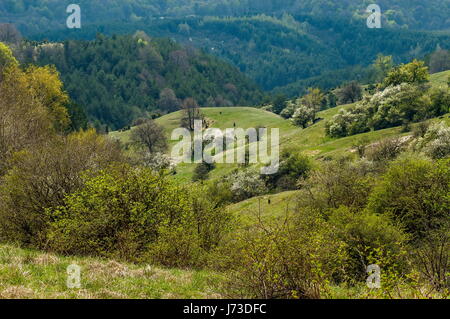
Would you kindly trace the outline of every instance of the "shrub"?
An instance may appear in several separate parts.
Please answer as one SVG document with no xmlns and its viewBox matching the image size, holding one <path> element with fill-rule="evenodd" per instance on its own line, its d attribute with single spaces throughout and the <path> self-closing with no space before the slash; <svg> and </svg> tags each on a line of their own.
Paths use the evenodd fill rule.
<svg viewBox="0 0 450 319">
<path fill-rule="evenodd" d="M 369 202 L 369 207 L 372 212 L 382 214 L 387 214 L 392 217 L 394 221 L 402 224 L 407 232 L 413 236 L 413 240 L 417 241 L 427 237 L 427 233 L 441 228 L 442 223 L 448 218 L 448 213 L 450 210 L 450 199 L 448 195 L 450 192 L 450 160 L 441 160 L 435 163 L 422 158 L 409 156 L 408 158 L 401 158 L 391 164 L 381 181 L 376 187 L 370 197 Z"/>
<path fill-rule="evenodd" d="M 234 201 L 238 202 L 250 198 L 261 195 L 267 192 L 267 189 L 264 182 L 259 173 L 257 169 L 248 169 L 234 172 L 228 178 L 230 185 L 230 189 L 233 195 Z"/>
<path fill-rule="evenodd" d="M 64 204 L 54 209 L 48 209 L 47 213 L 51 220 L 49 243 L 50 248 L 60 253 L 68 254 L 87 255 L 121 259 L 131 261 L 147 261 L 173 267 L 201 266 L 206 258 L 206 254 L 218 244 L 227 228 L 229 220 L 227 213 L 212 206 L 199 193 L 195 195 L 165 177 L 145 168 L 135 168 L 125 165 L 119 165 L 103 170 L 95 176 L 86 175 L 83 189 L 65 197 Z"/>
<path fill-rule="evenodd" d="M 282 224 L 273 226 L 265 225 L 251 229 L 238 236 L 238 238 L 230 243 L 231 248 L 223 258 L 228 260 L 231 273 L 229 287 L 233 297 L 237 297 L 267 299 L 282 298 L 305 299 L 320 298 L 327 295 L 327 286 L 334 273 L 338 271 L 338 266 L 343 258 L 342 253 L 342 243 L 334 239 L 332 234 L 335 229 L 329 227 L 321 217 L 310 212 L 302 212 L 294 219 L 289 218 Z"/>
<path fill-rule="evenodd" d="M 309 125 L 314 122 L 316 114 L 316 112 L 314 109 L 304 105 L 300 105 L 295 111 L 292 117 L 292 122 L 296 125 L 305 128 Z"/>
<path fill-rule="evenodd" d="M 307 177 L 312 168 L 312 163 L 309 157 L 297 152 L 291 151 L 284 151 L 281 155 L 280 164 L 278 172 L 274 174 L 266 176 L 266 182 L 269 187 L 273 189 L 286 190 L 293 190 L 298 188 L 298 184 L 299 180 Z"/>
<path fill-rule="evenodd" d="M 374 181 L 373 174 L 374 168 L 371 163 L 363 160 L 353 163 L 345 159 L 324 162 L 319 168 L 311 172 L 310 177 L 303 183 L 302 192 L 299 198 L 299 202 L 302 206 L 321 211 L 325 214 L 328 210 L 338 208 L 342 205 L 356 209 L 361 209 L 365 207 L 367 203 L 367 199 L 373 187 Z"/>
<path fill-rule="evenodd" d="M 16 241 L 23 244 L 43 248 L 46 244 L 46 232 L 50 218 L 44 214 L 45 209 L 63 205 L 65 196 L 79 189 L 83 183 L 80 173 L 90 169 L 92 173 L 122 159 L 120 151 L 116 145 L 103 137 L 96 134 L 94 130 L 84 132 L 75 133 L 65 137 L 55 137 L 42 146 L 30 150 L 17 153 L 11 161 L 11 168 L 3 178 L 0 187 L 0 239 L 8 241 Z"/>
<path fill-rule="evenodd" d="M 64 200 L 64 204 L 57 208 L 48 210 L 47 214 L 53 220 L 49 237 L 51 248 L 62 253 L 111 257 L 134 260 L 140 257 L 148 244 L 153 243 L 157 240 L 161 229 L 167 226 L 180 224 L 186 221 L 186 217 L 189 213 L 189 204 L 187 194 L 180 188 L 146 169 L 135 169 L 125 166 L 120 166 L 101 171 L 97 176 L 92 177 L 86 176 L 83 189 L 67 196 Z"/>
<path fill-rule="evenodd" d="M 385 139 L 378 142 L 373 145 L 369 146 L 366 150 L 365 154 L 367 159 L 377 162 L 382 163 L 395 159 L 405 148 L 405 142 L 400 138 L 392 138 L 388 139 Z"/>
<path fill-rule="evenodd" d="M 434 159 L 444 158 L 450 155 L 450 128 L 443 123 L 439 123 L 429 127 L 427 131 L 419 141 L 418 141 L 417 145 L 419 149 L 423 150 L 425 154 Z"/>
<path fill-rule="evenodd" d="M 208 179 L 210 171 L 211 171 L 215 168 L 215 164 L 213 163 L 209 164 L 211 163 L 202 162 L 195 167 L 194 174 L 192 178 L 193 183 L 194 182 L 199 181 L 203 181 Z"/>
<path fill-rule="evenodd" d="M 342 267 L 343 271 L 343 277 L 337 279 L 344 280 L 351 283 L 363 282 L 367 277 L 366 269 L 368 265 L 375 263 L 382 267 L 383 272 L 393 272 L 399 274 L 405 273 L 407 269 L 406 250 L 406 246 L 407 236 L 396 226 L 392 222 L 387 216 L 375 214 L 363 211 L 353 211 L 347 207 L 343 206 L 330 212 L 329 223 L 335 228 L 337 238 L 345 243 L 346 254 L 347 258 Z"/>
</svg>

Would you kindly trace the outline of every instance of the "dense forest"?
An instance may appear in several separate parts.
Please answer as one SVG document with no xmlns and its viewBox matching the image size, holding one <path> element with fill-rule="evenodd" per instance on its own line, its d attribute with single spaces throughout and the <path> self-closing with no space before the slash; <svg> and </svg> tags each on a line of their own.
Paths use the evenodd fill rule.
<svg viewBox="0 0 450 319">
<path fill-rule="evenodd" d="M 371 70 L 365 68 L 374 61 L 378 53 L 393 55 L 396 63 L 409 61 L 414 58 L 421 58 L 434 51 L 438 47 L 450 49 L 450 37 L 446 34 L 396 28 L 368 29 L 364 18 L 353 19 L 337 16 L 330 17 L 285 14 L 279 15 L 258 15 L 234 17 L 198 17 L 130 20 L 99 24 L 85 24 L 80 30 L 57 29 L 32 34 L 32 38 L 42 40 L 62 41 L 67 38 L 94 39 L 98 31 L 107 35 L 122 34 L 131 34 L 136 30 L 143 30 L 151 36 L 172 38 L 178 42 L 197 47 L 226 60 L 236 66 L 266 90 L 280 92 L 292 96 L 305 92 L 309 86 L 318 86 L 324 89 L 329 89 L 347 81 L 355 79 L 365 82 L 372 81 Z"/>
<path fill-rule="evenodd" d="M 256 85 L 234 67 L 193 47 L 183 47 L 168 39 L 152 39 L 142 32 L 138 32 L 133 36 L 119 36 L 107 37 L 99 34 L 93 41 L 66 41 L 62 43 L 27 43 L 17 45 L 17 55 L 22 56 L 22 62 L 44 65 L 55 65 L 72 100 L 85 111 L 89 121 L 99 128 L 115 130 L 131 124 L 138 117 L 155 116 L 179 110 L 182 100 L 192 96 L 202 106 L 256 105 L 261 99 L 262 93 Z"/>
<path fill-rule="evenodd" d="M 282 14 L 287 12 L 297 15 L 306 15 L 318 17 L 343 17 L 353 19 L 358 19 L 363 16 L 370 1 L 350 0 L 341 1 L 323 0 L 261 0 L 257 1 L 245 0 L 164 0 L 107 0 L 99 1 L 81 0 L 77 2 L 83 8 L 86 24 L 92 24 L 105 23 L 113 21 L 136 21 L 147 18 L 164 16 L 165 17 L 185 17 L 189 15 L 206 16 L 237 16 L 261 14 Z M 377 2 L 385 13 L 382 18 L 387 26 L 415 29 L 440 30 L 450 28 L 450 23 L 447 14 L 450 10 L 450 2 L 446 0 L 434 0 L 432 5 L 425 4 L 420 0 L 379 0 Z M 0 21 L 17 23 L 21 30 L 27 33 L 64 27 L 65 19 L 64 13 L 67 6 L 73 2 L 66 0 L 3 0 L 0 4 Z"/>
</svg>

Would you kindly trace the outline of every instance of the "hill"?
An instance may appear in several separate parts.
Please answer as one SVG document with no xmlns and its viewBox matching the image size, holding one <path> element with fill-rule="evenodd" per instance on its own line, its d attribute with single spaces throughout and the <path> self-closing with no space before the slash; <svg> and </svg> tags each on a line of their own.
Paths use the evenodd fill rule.
<svg viewBox="0 0 450 319">
<path fill-rule="evenodd" d="M 258 87 L 236 68 L 200 50 L 179 45 L 169 39 L 152 39 L 140 31 L 133 36 L 119 36 L 107 37 L 99 35 L 93 41 L 67 41 L 63 43 L 28 43 L 28 47 L 19 49 L 23 52 L 34 52 L 28 55 L 24 54 L 23 62 L 32 62 L 38 65 L 55 65 L 72 100 L 83 108 L 89 119 L 97 128 L 118 129 L 131 124 L 134 119 L 155 114 L 164 114 L 179 109 L 183 99 L 193 97 L 201 106 L 210 105 L 224 106 L 241 105 L 254 105 L 260 101 L 262 94 Z"/>
<path fill-rule="evenodd" d="M 318 17 L 331 16 L 339 18 L 353 18 L 364 15 L 368 3 L 357 0 L 336 1 L 320 0 L 288 0 L 240 1 L 218 0 L 173 0 L 169 1 L 153 0 L 129 0 L 125 1 L 111 0 L 96 1 L 80 0 L 76 2 L 82 7 L 85 20 L 87 24 L 102 24 L 112 21 L 138 21 L 145 18 L 158 17 L 184 17 L 192 15 L 203 16 L 241 16 L 259 14 L 275 14 L 279 15 L 287 12 L 297 15 L 309 15 Z M 418 0 L 380 0 L 376 2 L 388 13 L 383 17 L 387 25 L 413 29 L 441 30 L 450 28 L 447 14 L 450 5 L 448 0 L 434 0 L 425 2 Z M 28 33 L 38 30 L 49 30 L 63 27 L 65 20 L 62 15 L 70 2 L 55 0 L 3 0 L 0 4 L 0 22 L 16 22 L 20 28 Z"/>
<path fill-rule="evenodd" d="M 137 30 L 143 30 L 152 36 L 172 38 L 178 42 L 200 48 L 233 64 L 267 91 L 280 92 L 290 96 L 301 94 L 309 87 L 334 88 L 344 82 L 355 80 L 366 82 L 373 80 L 374 74 L 370 66 L 378 54 L 393 55 L 396 63 L 409 61 L 415 58 L 422 58 L 439 47 L 446 49 L 450 48 L 450 34 L 443 32 L 439 33 L 384 27 L 380 29 L 369 29 L 366 25 L 366 19 L 361 16 L 354 19 L 332 15 L 335 19 L 328 16 L 286 15 L 265 15 L 222 17 L 190 17 L 158 19 L 150 18 L 137 21 L 124 21 L 99 25 L 95 24 L 83 26 L 81 30 L 54 29 L 44 33 L 29 35 L 33 39 L 48 39 L 59 41 L 69 38 L 93 39 L 99 31 L 108 35 L 133 33 Z"/>
<path fill-rule="evenodd" d="M 325 122 L 329 120 L 341 110 L 353 106 L 349 104 L 318 112 L 319 121 L 303 130 L 290 122 L 275 114 L 257 108 L 247 107 L 232 107 L 202 108 L 201 111 L 212 124 L 211 127 L 223 129 L 236 127 L 247 128 L 255 128 L 263 126 L 269 128 L 280 128 L 280 144 L 281 150 L 288 148 L 298 150 L 316 158 L 349 154 L 357 141 L 363 138 L 372 143 L 382 139 L 397 136 L 407 135 L 410 133 L 401 133 L 401 127 L 390 128 L 341 138 L 332 138 L 325 136 Z M 168 138 L 174 129 L 179 127 L 182 113 L 178 111 L 161 117 L 156 120 L 164 129 Z M 187 164 L 180 164 L 177 169 L 177 178 L 186 181 L 190 181 L 195 165 Z M 436 86 L 446 85 L 447 80 L 450 75 L 450 71 L 447 71 L 431 75 L 431 85 Z M 217 168 L 211 174 L 211 178 L 222 176 L 236 167 L 235 165 L 225 164 L 217 164 Z M 111 132 L 110 136 L 128 144 L 132 128 L 123 132 Z M 445 122 L 450 123 L 450 119 L 446 116 Z"/>
</svg>

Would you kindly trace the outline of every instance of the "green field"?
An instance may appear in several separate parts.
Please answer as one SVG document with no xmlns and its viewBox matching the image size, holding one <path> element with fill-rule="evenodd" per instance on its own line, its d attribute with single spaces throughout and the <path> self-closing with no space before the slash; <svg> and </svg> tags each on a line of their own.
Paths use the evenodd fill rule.
<svg viewBox="0 0 450 319">
<path fill-rule="evenodd" d="M 313 125 L 305 129 L 294 126 L 291 122 L 275 114 L 257 108 L 247 107 L 231 107 L 201 108 L 202 112 L 214 128 L 224 129 L 236 127 L 245 129 L 263 127 L 280 129 L 280 144 L 281 150 L 288 148 L 303 152 L 317 159 L 327 156 L 338 156 L 351 153 L 354 143 L 363 138 L 372 143 L 390 137 L 407 135 L 411 133 L 401 133 L 401 127 L 391 128 L 337 139 L 326 137 L 324 129 L 326 121 L 330 119 L 342 109 L 351 107 L 351 105 L 343 105 L 335 108 L 326 110 L 318 113 L 318 121 Z M 181 110 L 164 116 L 156 120 L 164 129 L 169 140 L 172 131 L 180 126 Z M 194 164 L 180 164 L 177 168 L 176 178 L 182 181 L 189 182 L 192 176 L 195 166 Z M 228 164 L 217 164 L 216 168 L 211 174 L 211 178 L 217 178 L 235 169 L 238 165 Z M 447 71 L 431 75 L 431 82 L 435 87 L 446 85 L 450 72 Z M 131 130 L 123 132 L 111 132 L 110 136 L 125 143 L 129 143 Z M 450 124 L 450 120 L 447 114 L 445 121 Z M 174 145 L 175 141 L 171 141 L 170 145 Z"/>
<path fill-rule="evenodd" d="M 0 299 L 6 298 L 61 299 L 167 299 L 191 298 L 199 299 L 224 297 L 218 292 L 218 286 L 223 279 L 223 276 L 207 271 L 164 269 L 151 266 L 127 264 L 111 260 L 104 260 L 92 258 L 68 257 L 62 257 L 32 250 L 22 249 L 8 245 L 0 245 Z M 81 267 L 80 288 L 67 288 L 67 266 L 75 264 Z"/>
</svg>

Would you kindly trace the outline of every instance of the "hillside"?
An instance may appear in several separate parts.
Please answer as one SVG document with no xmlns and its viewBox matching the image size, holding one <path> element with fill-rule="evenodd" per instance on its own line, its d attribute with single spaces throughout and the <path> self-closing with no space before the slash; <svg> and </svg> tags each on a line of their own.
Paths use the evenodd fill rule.
<svg viewBox="0 0 450 319">
<path fill-rule="evenodd" d="M 224 106 L 241 105 L 254 105 L 260 101 L 262 94 L 258 87 L 236 68 L 200 50 L 179 45 L 169 39 L 152 39 L 140 31 L 133 36 L 114 36 L 110 38 L 100 35 L 91 41 L 67 41 L 63 43 L 50 43 L 28 44 L 27 48 L 22 48 L 16 53 L 20 56 L 22 52 L 34 52 L 30 55 L 25 55 L 22 62 L 31 62 L 40 65 L 55 65 L 72 100 L 84 109 L 90 122 L 98 128 L 115 130 L 131 124 L 136 118 L 149 116 L 153 114 L 164 114 L 179 109 L 184 98 L 193 97 L 201 106 L 210 105 Z"/>
<path fill-rule="evenodd" d="M 267 91 L 280 92 L 290 96 L 301 94 L 309 87 L 334 88 L 342 83 L 356 79 L 363 82 L 372 81 L 374 74 L 370 66 L 378 54 L 393 55 L 397 63 L 409 61 L 414 58 L 421 58 L 434 51 L 439 46 L 445 49 L 450 48 L 450 36 L 446 32 L 439 33 L 391 28 L 367 29 L 365 18 L 359 17 L 353 21 L 338 18 L 284 15 L 282 16 L 258 15 L 239 17 L 195 17 L 162 19 L 144 19 L 133 22 L 128 21 L 110 24 L 85 26 L 79 30 L 56 29 L 43 33 L 31 35 L 32 39 L 50 39 L 56 41 L 62 41 L 67 38 L 92 39 L 100 32 L 108 35 L 133 33 L 137 30 L 143 30 L 152 36 L 173 38 L 180 43 L 204 49 L 209 53 L 224 59 L 238 68 Z"/>
<path fill-rule="evenodd" d="M 221 277 L 213 272 L 189 270 L 165 269 L 142 265 L 135 265 L 123 263 L 112 260 L 104 260 L 92 258 L 64 257 L 32 250 L 22 249 L 9 245 L 1 245 L 0 246 L 0 299 L 138 299 L 153 299 L 198 298 L 205 299 L 221 297 L 216 286 L 211 283 L 220 283 Z M 81 289 L 69 289 L 66 284 L 67 278 L 66 268 L 71 264 L 75 264 L 81 267 Z"/>
<path fill-rule="evenodd" d="M 319 121 L 306 129 L 302 129 L 294 125 L 290 121 L 272 113 L 260 109 L 248 107 L 232 107 L 202 108 L 201 110 L 205 117 L 213 123 L 211 127 L 223 129 L 236 127 L 247 128 L 256 128 L 261 126 L 280 129 L 280 144 L 281 150 L 289 148 L 303 152 L 315 158 L 319 158 L 349 154 L 357 141 L 363 138 L 372 143 L 385 138 L 410 134 L 401 132 L 401 127 L 390 128 L 342 138 L 332 138 L 325 136 L 325 122 L 329 120 L 343 108 L 348 108 L 353 105 L 344 105 L 334 108 L 319 112 L 318 117 Z M 164 129 L 168 138 L 172 131 L 180 126 L 181 110 L 161 117 L 156 120 Z M 186 181 L 190 181 L 195 165 L 187 164 L 180 164 L 177 169 L 177 178 Z M 436 86 L 446 85 L 450 72 L 447 71 L 431 75 L 431 85 Z M 234 169 L 236 165 L 224 164 L 218 164 L 216 169 L 212 173 L 212 178 L 221 176 Z M 120 132 L 111 132 L 110 136 L 128 144 L 131 130 Z M 450 124 L 450 118 L 446 115 L 445 121 Z"/>
<path fill-rule="evenodd" d="M 331 16 L 342 18 L 358 17 L 364 14 L 367 4 L 358 0 L 335 1 L 319 0 L 288 0 L 240 1 L 218 0 L 197 0 L 193 1 L 181 0 L 162 1 L 158 0 L 129 0 L 125 1 L 111 0 L 95 1 L 81 0 L 77 2 L 83 9 L 88 24 L 99 24 L 113 21 L 136 21 L 146 18 L 163 16 L 168 17 L 183 17 L 191 15 L 206 16 L 233 16 L 259 14 L 281 14 L 287 12 L 298 15 Z M 383 18 L 387 25 L 413 29 L 429 29 L 434 30 L 450 28 L 447 14 L 450 5 L 448 0 L 433 0 L 426 3 L 419 0 L 380 0 L 376 2 L 385 10 L 390 12 Z M 3 0 L 0 4 L 0 22 L 16 21 L 22 30 L 29 33 L 44 30 L 49 30 L 62 27 L 64 20 L 61 16 L 70 2 L 55 0 Z"/>
</svg>

